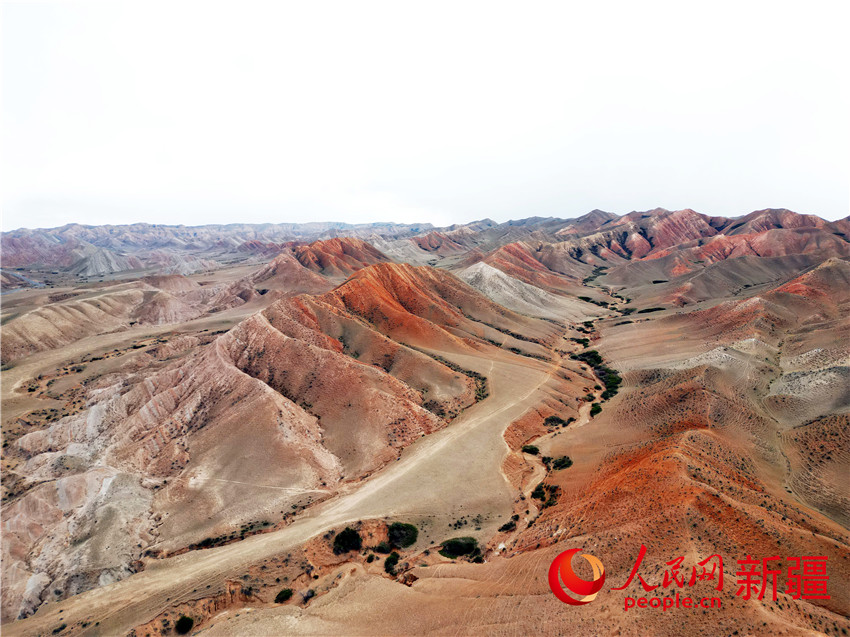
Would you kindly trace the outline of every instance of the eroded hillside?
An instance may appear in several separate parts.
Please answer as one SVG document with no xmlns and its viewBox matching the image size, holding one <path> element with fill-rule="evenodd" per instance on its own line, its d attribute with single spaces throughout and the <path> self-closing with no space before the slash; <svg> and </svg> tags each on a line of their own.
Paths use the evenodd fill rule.
<svg viewBox="0 0 850 637">
<path fill-rule="evenodd" d="M 671 614 L 623 607 L 623 594 L 639 595 L 637 580 L 620 593 L 642 544 L 648 548 L 639 572 L 650 585 L 659 584 L 670 560 L 681 555 L 685 569 L 713 553 L 724 556 L 728 589 L 734 587 L 736 560 L 748 556 L 824 555 L 829 564 L 829 599 L 743 599 L 728 590 L 711 618 L 712 634 L 839 634 L 850 629 L 848 499 L 850 246 L 847 220 L 832 222 L 783 210 L 763 210 L 733 220 L 683 211 L 657 210 L 618 217 L 598 210 L 576 220 L 532 219 L 498 224 L 489 220 L 441 229 L 363 228 L 349 237 L 302 241 L 297 231 L 214 245 L 219 256 L 242 250 L 270 262 L 230 266 L 187 277 L 139 270 L 142 278 L 29 289 L 3 297 L 3 628 L 10 633 L 169 634 L 182 613 L 208 634 L 415 634 L 451 632 L 461 624 L 477 632 L 523 634 L 531 617 L 545 634 L 682 634 L 705 609 Z M 55 236 L 4 236 L 4 241 L 44 262 L 51 241 L 70 268 L 75 241 L 106 241 L 100 248 L 120 251 L 152 241 L 179 257 L 209 258 L 214 242 L 203 232 L 194 244 L 179 233 L 128 230 L 105 240 L 95 230 L 67 229 Z M 576 546 L 602 559 L 610 585 L 588 606 L 567 606 L 551 594 L 545 577 L 555 555 Z M 391 522 L 414 523 L 419 535 L 410 545 L 392 544 Z M 334 540 L 348 526 L 362 541 L 359 550 L 334 552 Z M 284 587 L 293 592 L 283 603 L 274 601 Z"/>
</svg>

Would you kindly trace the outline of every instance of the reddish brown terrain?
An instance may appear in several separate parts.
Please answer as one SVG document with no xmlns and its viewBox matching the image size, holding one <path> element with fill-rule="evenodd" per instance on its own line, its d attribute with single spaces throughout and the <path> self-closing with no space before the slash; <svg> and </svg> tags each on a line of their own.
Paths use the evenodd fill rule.
<svg viewBox="0 0 850 637">
<path fill-rule="evenodd" d="M 148 226 L 82 227 L 3 233 L 2 330 L 2 626 L 4 634 L 173 635 L 181 615 L 192 619 L 192 632 L 214 635 L 516 634 L 621 635 L 845 635 L 850 625 L 850 222 L 767 209 L 734 219 L 659 209 L 620 216 L 597 210 L 574 220 L 532 218 L 500 224 L 489 220 L 446 228 L 392 225 Z M 738 561 L 746 558 L 826 556 L 829 598 L 794 598 L 784 571 L 778 576 L 777 598 L 737 595 Z M 580 607 L 561 602 L 550 590 L 546 575 L 555 556 L 576 547 L 602 561 L 607 579 L 596 600 Z M 676 596 L 719 597 L 721 608 L 625 608 L 625 598 Z M 724 583 L 687 580 L 697 562 L 717 553 L 723 558 Z M 452 557 L 450 538 L 473 537 L 478 548 Z M 638 571 L 651 591 L 636 578 L 622 591 L 643 544 L 647 551 Z M 396 521 L 416 526 L 416 539 L 399 539 Z M 669 579 L 672 561 L 680 557 L 684 583 Z M 359 548 L 339 545 L 346 536 L 359 537 Z M 590 578 L 590 568 L 575 559 L 578 575 Z"/>
</svg>

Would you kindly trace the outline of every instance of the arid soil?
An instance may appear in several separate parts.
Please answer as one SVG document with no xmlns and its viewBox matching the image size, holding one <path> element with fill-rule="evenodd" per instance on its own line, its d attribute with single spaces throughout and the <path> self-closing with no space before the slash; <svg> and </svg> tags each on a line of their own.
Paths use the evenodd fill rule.
<svg viewBox="0 0 850 637">
<path fill-rule="evenodd" d="M 219 635 L 598 634 L 643 635 L 842 635 L 850 631 L 850 479 L 850 224 L 779 210 L 761 210 L 737 219 L 656 210 L 617 217 L 597 210 L 576 220 L 531 219 L 500 224 L 488 220 L 444 229 L 385 226 L 352 229 L 349 237 L 327 227 L 229 227 L 226 242 L 207 227 L 191 240 L 181 232 L 143 227 L 103 233 L 83 227 L 4 235 L 3 364 L 2 606 L 4 634 L 172 635 L 181 615 L 193 618 L 192 633 Z M 738 560 L 826 556 L 829 598 L 795 599 L 783 571 L 778 577 L 777 600 L 737 595 Z M 598 556 L 607 580 L 597 599 L 581 607 L 554 597 L 546 579 L 553 557 L 573 547 Z M 625 608 L 625 598 L 674 596 L 719 597 L 721 608 Z M 157 266 L 138 249 L 147 243 L 171 256 L 164 261 L 205 260 L 204 272 Z M 698 561 L 720 554 L 726 582 L 687 581 Z M 419 532 L 413 544 L 390 546 L 392 522 L 414 524 Z M 361 549 L 333 551 L 335 537 L 348 526 L 358 532 Z M 446 551 L 454 537 L 475 538 L 478 549 L 453 559 Z M 652 590 L 646 593 L 637 577 L 622 591 L 643 544 L 647 549 L 638 573 Z M 45 268 L 56 268 L 55 281 L 39 288 Z M 669 579 L 678 557 L 685 582 Z M 77 274 L 93 267 L 104 282 Z"/>
</svg>

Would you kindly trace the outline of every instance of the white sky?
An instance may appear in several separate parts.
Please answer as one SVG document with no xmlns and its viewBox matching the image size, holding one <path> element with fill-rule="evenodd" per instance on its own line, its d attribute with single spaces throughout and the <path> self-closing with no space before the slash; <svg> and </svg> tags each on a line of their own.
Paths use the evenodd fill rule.
<svg viewBox="0 0 850 637">
<path fill-rule="evenodd" d="M 462 222 L 485 217 L 504 220 L 534 215 L 573 217 L 597 207 L 619 213 L 659 206 L 734 216 L 765 207 L 785 207 L 834 219 L 850 213 L 850 50 L 844 2 L 562 2 L 558 3 L 370 2 L 216 2 L 4 2 L 2 19 L 3 87 L 3 228 L 54 226 L 66 223 L 202 223 L 330 220 Z"/>
</svg>

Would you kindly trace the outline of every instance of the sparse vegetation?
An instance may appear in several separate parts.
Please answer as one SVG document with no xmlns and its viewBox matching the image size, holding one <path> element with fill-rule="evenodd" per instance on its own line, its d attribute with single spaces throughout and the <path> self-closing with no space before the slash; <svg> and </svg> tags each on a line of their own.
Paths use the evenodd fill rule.
<svg viewBox="0 0 850 637">
<path fill-rule="evenodd" d="M 560 489 L 555 485 L 550 485 L 541 483 L 536 487 L 532 493 L 532 497 L 542 502 L 541 508 L 546 508 L 552 506 L 556 503 Z"/>
<path fill-rule="evenodd" d="M 573 464 L 572 460 L 567 456 L 561 456 L 553 461 L 552 466 L 553 470 L 560 470 L 565 469 L 569 467 Z"/>
<path fill-rule="evenodd" d="M 415 525 L 398 522 L 394 522 L 389 526 L 388 533 L 389 543 L 394 546 L 401 548 L 406 548 L 414 544 L 418 537 L 418 530 Z"/>
<path fill-rule="evenodd" d="M 516 522 L 513 520 L 511 520 L 499 527 L 498 532 L 510 532 L 516 530 Z"/>
<path fill-rule="evenodd" d="M 489 391 L 487 383 L 487 378 L 483 375 L 473 370 L 467 370 L 452 362 L 440 356 L 426 352 L 417 348 L 410 346 L 413 349 L 430 357 L 457 372 L 465 375 L 473 379 L 476 384 L 476 402 L 483 400 L 489 396 Z"/>
<path fill-rule="evenodd" d="M 333 544 L 333 550 L 335 554 L 340 554 L 355 550 L 359 551 L 362 547 L 362 539 L 358 532 L 351 527 L 347 527 L 335 536 Z"/>
<path fill-rule="evenodd" d="M 442 547 L 439 553 L 445 557 L 452 559 L 465 555 L 470 555 L 478 549 L 478 544 L 476 539 L 471 537 L 461 537 L 449 539 L 442 543 Z"/>
<path fill-rule="evenodd" d="M 607 400 L 617 394 L 622 383 L 622 379 L 617 371 L 606 366 L 599 352 L 595 350 L 590 350 L 577 354 L 572 354 L 570 358 L 584 362 L 592 367 L 595 373 L 605 386 L 605 390 L 600 397 L 604 400 Z M 592 396 L 588 395 L 587 401 L 593 400 Z"/>
<path fill-rule="evenodd" d="M 558 427 L 565 426 L 569 423 L 558 416 L 552 415 L 546 417 L 543 424 L 547 427 Z"/>
<path fill-rule="evenodd" d="M 598 266 L 594 268 L 589 276 L 583 279 L 583 284 L 588 285 L 600 276 L 604 272 L 609 268 L 606 266 Z"/>
<path fill-rule="evenodd" d="M 188 634 L 192 629 L 194 625 L 194 619 L 190 617 L 182 614 L 175 624 L 175 631 L 179 634 Z"/>
<path fill-rule="evenodd" d="M 401 556 L 396 552 L 392 552 L 385 560 L 384 567 L 385 571 L 390 574 L 395 576 L 395 569 Z"/>
</svg>

